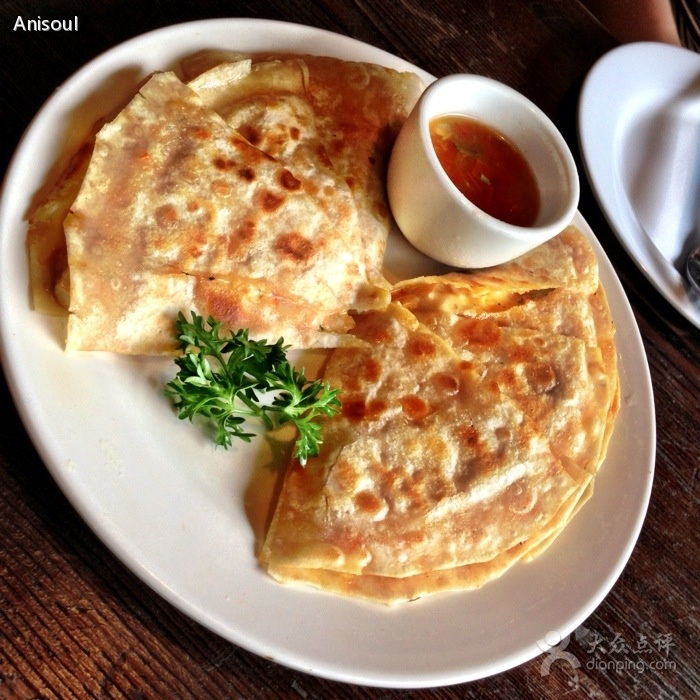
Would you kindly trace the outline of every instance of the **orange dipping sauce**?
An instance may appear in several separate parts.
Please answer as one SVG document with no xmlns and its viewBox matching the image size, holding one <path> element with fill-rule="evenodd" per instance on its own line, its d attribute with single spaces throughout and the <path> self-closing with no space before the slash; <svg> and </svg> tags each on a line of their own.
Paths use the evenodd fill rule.
<svg viewBox="0 0 700 700">
<path fill-rule="evenodd" d="M 499 132 L 475 119 L 459 115 L 443 115 L 432 120 L 429 127 L 432 143 L 437 156 L 446 173 L 459 190 L 478 208 L 497 219 L 516 226 L 527 227 L 534 224 L 540 207 L 540 194 L 534 174 L 528 162 L 518 149 Z"/>
</svg>

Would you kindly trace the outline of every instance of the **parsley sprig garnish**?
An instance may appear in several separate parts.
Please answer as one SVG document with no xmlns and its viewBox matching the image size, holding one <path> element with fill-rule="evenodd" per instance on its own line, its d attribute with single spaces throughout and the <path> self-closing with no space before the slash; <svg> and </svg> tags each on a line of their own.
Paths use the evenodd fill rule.
<svg viewBox="0 0 700 700">
<path fill-rule="evenodd" d="M 198 417 L 211 424 L 215 431 L 215 443 L 228 449 L 234 437 L 249 442 L 255 434 L 248 431 L 245 425 L 249 419 L 259 419 L 268 430 L 292 422 L 298 431 L 294 454 L 303 466 L 309 457 L 317 455 L 322 441 L 322 428 L 317 419 L 321 416 L 332 416 L 340 409 L 338 390 L 331 388 L 320 380 L 310 381 L 286 359 L 287 348 L 282 338 L 273 344 L 249 339 L 248 330 L 243 329 L 221 338 L 222 323 L 193 313 L 191 323 L 180 311 L 176 325 L 177 338 L 181 354 L 174 360 L 179 369 L 174 379 L 166 385 L 166 394 L 172 397 L 180 418 L 192 421 Z"/>
</svg>

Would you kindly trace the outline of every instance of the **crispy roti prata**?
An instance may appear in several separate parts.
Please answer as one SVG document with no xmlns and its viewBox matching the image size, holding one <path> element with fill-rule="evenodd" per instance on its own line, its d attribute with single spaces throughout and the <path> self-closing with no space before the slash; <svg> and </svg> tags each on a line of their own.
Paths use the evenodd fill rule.
<svg viewBox="0 0 700 700">
<path fill-rule="evenodd" d="M 342 388 L 343 415 L 325 424 L 323 453 L 304 467 L 291 465 L 262 556 L 273 576 L 277 566 L 320 569 L 352 574 L 403 577 L 488 561 L 532 537 L 548 523 L 577 486 L 576 480 L 553 454 L 545 438 L 537 432 L 526 413 L 493 382 L 483 382 L 479 364 L 463 362 L 451 347 L 396 302 L 386 311 L 362 314 L 353 333 L 368 344 L 363 348 L 336 349 L 325 374 L 327 381 Z"/>
<path fill-rule="evenodd" d="M 234 327 L 250 327 L 253 336 L 284 336 L 286 341 L 302 347 L 331 347 L 352 323 L 347 310 L 378 307 L 388 303 L 387 283 L 380 271 L 390 223 L 382 176 L 394 136 L 424 87 L 416 75 L 330 58 L 316 80 L 313 97 L 308 66 L 300 56 L 255 62 L 227 52 L 207 53 L 182 64 L 193 93 L 246 141 L 282 165 L 306 196 L 319 201 L 301 207 L 301 193 L 296 191 L 293 204 L 282 207 L 288 214 L 287 240 L 269 234 L 267 248 L 253 232 L 256 221 L 247 216 L 228 240 L 243 263 L 232 276 L 213 269 L 205 281 L 199 268 L 194 279 L 175 279 L 175 265 L 165 269 L 149 261 L 118 289 L 119 301 L 110 289 L 111 318 L 98 325 L 99 307 L 92 312 L 93 294 L 102 291 L 96 278 L 88 284 L 84 271 L 80 235 L 73 235 L 77 287 L 67 348 L 110 349 L 118 352 L 145 353 L 170 351 L 165 335 L 175 308 L 188 306 L 203 313 L 214 313 Z M 34 307 L 42 312 L 62 313 L 71 294 L 66 238 L 62 225 L 81 185 L 88 162 L 83 159 L 79 167 L 72 167 L 30 217 L 28 241 Z M 104 151 L 118 152 L 121 129 L 108 129 L 101 136 L 102 155 L 97 155 L 90 174 L 93 181 L 109 175 Z M 355 101 L 330 102 L 322 96 L 332 78 L 336 92 L 344 75 L 371 75 L 372 90 L 357 80 L 345 89 Z M 306 217 L 315 232 L 331 228 L 331 237 L 319 235 L 311 241 L 291 220 Z M 229 172 L 203 174 L 219 191 Z M 112 286 L 125 265 L 116 265 L 111 270 L 97 269 L 97 276 L 109 272 Z M 202 222 L 189 210 L 183 227 L 201 228 Z M 267 219 L 266 207 L 275 206 L 277 196 L 258 202 L 261 216 Z M 67 216 L 71 233 L 75 234 L 82 217 Z M 283 278 L 277 277 L 273 259 L 282 255 Z M 135 186 L 141 181 L 141 163 L 133 161 Z M 133 335 L 134 324 L 151 324 L 151 340 L 147 327 Z M 172 213 L 166 201 L 160 213 L 169 212 L 167 227 L 172 228 Z M 124 180 L 124 157 L 120 158 L 117 177 Z M 341 114 L 335 111 L 352 103 L 355 112 Z M 175 132 L 163 129 L 154 136 L 172 138 Z M 140 295 L 144 301 L 138 309 L 128 306 Z M 97 338 L 107 326 L 118 331 Z M 283 274 L 295 265 L 297 275 Z M 162 196 L 163 182 L 153 197 Z M 222 236 L 212 243 L 219 248 Z"/>
<path fill-rule="evenodd" d="M 619 382 L 613 323 L 604 288 L 600 282 L 595 254 L 583 234 L 574 227 L 570 227 L 551 242 L 512 263 L 472 274 L 456 273 L 447 276 L 405 281 L 395 286 L 394 299 L 400 299 L 421 319 L 443 336 L 451 336 L 454 346 L 463 357 L 478 356 L 503 386 L 508 385 L 510 394 L 523 405 L 527 401 L 530 415 L 536 418 L 556 454 L 572 469 L 583 469 L 589 476 L 580 483 L 578 499 L 573 499 L 567 517 L 562 519 L 561 526 L 526 556 L 528 560 L 543 551 L 592 494 L 594 478 L 605 456 L 619 406 Z M 503 333 L 522 340 L 517 343 L 498 344 L 497 339 Z M 544 343 L 559 346 L 559 352 L 543 352 L 537 348 Z M 493 288 L 496 280 L 506 288 L 518 289 L 514 294 Z M 547 406 L 555 402 L 560 406 L 556 412 L 548 413 Z M 536 271 L 527 287 L 528 270 Z"/>
<path fill-rule="evenodd" d="M 188 84 L 202 100 L 250 143 L 287 166 L 292 171 L 315 185 L 315 196 L 331 202 L 328 210 L 338 212 L 340 220 L 337 224 L 353 229 L 356 235 L 353 254 L 364 273 L 381 287 L 389 288 L 389 284 L 383 277 L 381 271 L 388 227 L 377 238 L 378 247 L 366 249 L 366 221 L 361 221 L 358 201 L 342 172 L 337 172 L 328 152 L 322 134 L 327 125 L 319 126 L 320 117 L 309 92 L 308 67 L 304 59 L 292 57 L 284 60 L 274 59 L 252 63 L 250 59 L 220 64 L 191 80 Z M 352 158 L 361 160 L 361 154 L 355 153 Z M 373 181 L 372 186 L 378 188 L 382 183 Z"/>
<path fill-rule="evenodd" d="M 259 66 L 274 64 L 284 71 L 301 66 L 305 90 L 313 110 L 317 131 L 333 169 L 344 181 L 355 198 L 368 276 L 379 284 L 385 283 L 381 270 L 391 219 L 386 192 L 386 172 L 391 149 L 400 128 L 425 88 L 421 79 L 412 72 L 396 70 L 367 62 L 348 61 L 329 56 L 297 55 L 267 55 L 247 56 L 236 52 L 211 51 L 200 53 L 183 61 L 182 70 L 187 79 L 197 81 L 204 73 L 216 81 L 216 72 L 226 70 L 223 66 L 251 60 L 253 72 Z M 220 103 L 225 111 L 226 96 L 222 96 Z"/>
<path fill-rule="evenodd" d="M 489 270 L 405 281 L 396 285 L 392 298 L 401 301 L 426 325 L 449 342 L 465 361 L 480 361 L 486 368 L 485 379 L 496 381 L 536 419 L 559 457 L 576 469 L 595 472 L 605 443 L 607 414 L 602 408 L 612 404 L 617 391 L 617 375 L 614 349 L 611 345 L 612 325 L 603 290 L 598 278 L 595 255 L 581 232 L 571 226 L 550 242 L 512 262 Z M 552 413 L 554 403 L 560 408 Z"/>
<path fill-rule="evenodd" d="M 336 350 L 324 376 L 342 389 L 343 415 L 326 422 L 322 454 L 303 469 L 292 463 L 285 480 L 261 557 L 269 573 L 283 583 L 303 583 L 334 592 L 391 604 L 443 591 L 477 588 L 517 563 L 540 555 L 557 537 L 592 494 L 595 476 L 604 458 L 620 400 L 611 315 L 598 279 L 596 257 L 582 233 L 572 228 L 542 248 L 510 264 L 482 271 L 408 280 L 396 286 L 391 310 L 360 315 L 354 332 L 367 345 Z"/>
<path fill-rule="evenodd" d="M 351 203 L 318 190 L 314 171 L 296 172 L 248 142 L 171 72 L 154 75 L 120 114 L 99 131 L 88 171 L 64 224 L 71 281 L 71 296 L 67 348 L 153 354 L 172 350 L 172 321 L 178 310 L 192 308 L 205 315 L 211 314 L 233 328 L 248 328 L 254 337 L 280 337 L 299 347 L 328 347 L 352 324 L 347 310 L 385 305 L 387 292 L 369 283 L 354 253 L 361 245 Z"/>
</svg>

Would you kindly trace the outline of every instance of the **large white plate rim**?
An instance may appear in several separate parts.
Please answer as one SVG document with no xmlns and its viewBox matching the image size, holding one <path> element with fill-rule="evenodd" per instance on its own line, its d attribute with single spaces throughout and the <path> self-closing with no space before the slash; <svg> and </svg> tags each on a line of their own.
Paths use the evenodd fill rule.
<svg viewBox="0 0 700 700">
<path fill-rule="evenodd" d="M 158 396 L 157 386 L 168 371 L 162 361 L 120 358 L 104 355 L 67 357 L 57 344 L 61 324 L 29 312 L 22 220 L 31 191 L 44 175 L 34 166 L 57 156 L 51 145 L 51 123 L 77 103 L 88 86 L 133 63 L 151 71 L 163 67 L 164 57 L 180 57 L 200 47 L 219 45 L 249 50 L 306 50 L 412 69 L 410 65 L 386 53 L 346 37 L 286 23 L 235 19 L 203 21 L 161 29 L 116 47 L 73 75 L 32 121 L 8 171 L 0 213 L 3 235 L 0 244 L 0 334 L 3 366 L 18 409 L 30 435 L 53 477 L 83 518 L 115 555 L 157 592 L 188 615 L 234 643 L 293 668 L 341 681 L 387 687 L 428 687 L 472 680 L 503 671 L 539 655 L 546 633 L 569 634 L 589 616 L 613 586 L 629 558 L 643 522 L 651 488 L 655 447 L 655 426 L 651 385 L 641 338 L 618 278 L 582 216 L 575 221 L 589 235 L 601 262 L 601 272 L 617 325 L 622 369 L 622 409 L 595 496 L 542 559 L 520 568 L 477 592 L 441 596 L 392 611 L 323 594 L 279 586 L 253 566 L 252 537 L 240 495 L 248 480 L 247 470 L 231 463 L 233 455 L 212 450 L 202 438 L 177 421 Z M 104 387 L 106 407 L 98 421 L 93 414 L 95 386 Z M 245 465 L 260 461 L 260 446 L 235 453 Z M 167 431 L 167 446 L 150 436 Z M 181 462 L 161 464 L 175 453 Z M 143 431 L 144 412 L 152 431 Z"/>
<path fill-rule="evenodd" d="M 663 103 L 663 94 L 670 95 L 675 86 L 700 74 L 700 58 L 688 51 L 671 46 L 650 42 L 640 42 L 617 47 L 598 60 L 584 80 L 579 103 L 579 137 L 585 170 L 601 208 L 613 231 L 626 251 L 651 283 L 677 311 L 700 328 L 700 298 L 689 287 L 681 275 L 648 238 L 631 204 L 621 175 L 625 160 L 621 154 L 627 127 L 639 111 L 654 109 L 654 103 Z"/>
</svg>

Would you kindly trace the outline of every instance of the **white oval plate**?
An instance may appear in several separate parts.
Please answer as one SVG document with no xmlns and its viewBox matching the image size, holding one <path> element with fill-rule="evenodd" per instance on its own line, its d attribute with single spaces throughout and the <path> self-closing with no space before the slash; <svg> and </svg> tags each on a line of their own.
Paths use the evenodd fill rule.
<svg viewBox="0 0 700 700">
<path fill-rule="evenodd" d="M 193 426 L 178 420 L 162 393 L 163 383 L 173 377 L 174 365 L 166 360 L 62 352 L 63 323 L 30 310 L 25 242 L 27 209 L 34 194 L 54 171 L 59 154 L 79 141 L 76 131 L 125 99 L 142 77 L 202 48 L 311 52 L 380 63 L 400 69 L 415 69 L 400 59 L 349 38 L 306 27 L 268 21 L 223 19 L 169 27 L 128 41 L 92 61 L 59 88 L 35 118 L 19 146 L 7 176 L 1 205 L 0 274 L 0 321 L 2 360 L 19 412 L 51 474 L 89 526 L 126 565 L 173 605 L 215 632 L 242 647 L 296 669 L 337 680 L 375 686 L 420 687 L 459 683 L 501 672 L 541 654 L 548 631 L 566 636 L 588 617 L 612 587 L 631 554 L 645 514 L 651 488 L 655 448 L 653 400 L 646 358 L 634 318 L 615 272 L 582 217 L 575 221 L 592 238 L 618 331 L 623 406 L 594 496 L 550 550 L 532 564 L 520 566 L 476 592 L 442 595 L 392 609 L 309 590 L 280 586 L 256 566 L 254 536 L 247 510 L 256 499 L 255 485 L 267 488 L 264 477 L 272 456 L 265 439 L 227 451 L 215 450 Z M 435 267 L 394 233 L 387 256 L 389 271 L 396 278 L 429 271 Z"/>
<path fill-rule="evenodd" d="M 700 328 L 700 297 L 685 280 L 685 258 L 692 247 L 700 242 L 700 54 L 681 48 L 650 41 L 619 46 L 601 58 L 593 67 L 584 81 L 579 104 L 579 140 L 587 174 L 599 203 L 614 232 L 637 265 L 663 296 L 691 322 Z"/>
</svg>

